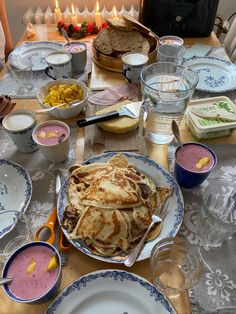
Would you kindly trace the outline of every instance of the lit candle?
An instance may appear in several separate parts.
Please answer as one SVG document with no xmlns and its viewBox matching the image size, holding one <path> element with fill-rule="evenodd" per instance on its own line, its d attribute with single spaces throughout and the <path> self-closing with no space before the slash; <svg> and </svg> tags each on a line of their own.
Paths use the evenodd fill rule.
<svg viewBox="0 0 236 314">
<path fill-rule="evenodd" d="M 61 16 L 61 11 L 58 5 L 58 1 L 56 0 L 55 1 L 55 7 L 56 5 L 54 17 L 55 18 L 55 22 L 56 24 L 62 19 Z"/>
<path fill-rule="evenodd" d="M 99 4 L 97 0 L 96 4 L 95 19 L 95 23 L 98 28 L 100 28 L 102 24 L 102 19 L 101 12 L 99 12 Z"/>
<path fill-rule="evenodd" d="M 113 18 L 114 20 L 118 20 L 119 18 L 117 15 L 117 11 L 115 6 L 113 6 Z"/>
<path fill-rule="evenodd" d="M 77 14 L 76 16 L 74 6 L 72 3 L 71 10 L 72 13 L 71 18 L 71 23 L 74 25 L 78 24 L 77 23 Z"/>
</svg>

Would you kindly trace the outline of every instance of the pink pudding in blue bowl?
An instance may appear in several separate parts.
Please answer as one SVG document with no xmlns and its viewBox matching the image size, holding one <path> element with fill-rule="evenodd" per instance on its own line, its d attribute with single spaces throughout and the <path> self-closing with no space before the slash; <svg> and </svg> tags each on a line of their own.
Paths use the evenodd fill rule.
<svg viewBox="0 0 236 314">
<path fill-rule="evenodd" d="M 217 158 L 215 154 L 208 146 L 199 143 L 192 142 L 186 143 L 178 147 L 175 153 L 175 176 L 178 183 L 181 187 L 188 188 L 193 188 L 198 186 L 205 181 L 211 172 L 215 167 L 217 163 Z"/>
</svg>

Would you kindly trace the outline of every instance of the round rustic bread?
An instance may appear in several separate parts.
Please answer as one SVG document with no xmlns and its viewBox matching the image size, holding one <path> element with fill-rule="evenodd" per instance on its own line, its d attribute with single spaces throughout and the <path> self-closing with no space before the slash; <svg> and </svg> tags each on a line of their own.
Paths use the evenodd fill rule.
<svg viewBox="0 0 236 314">
<path fill-rule="evenodd" d="M 116 29 L 126 31 L 132 31 L 133 29 L 133 27 L 125 22 L 123 19 L 109 19 L 108 18 L 107 23 L 112 29 Z"/>
<path fill-rule="evenodd" d="M 118 30 L 115 29 L 111 31 L 110 36 L 111 45 L 113 50 L 116 51 L 120 52 L 137 51 L 141 50 L 142 46 L 143 38 L 141 34 L 137 31 L 129 31 L 131 32 L 126 31 Z"/>
</svg>

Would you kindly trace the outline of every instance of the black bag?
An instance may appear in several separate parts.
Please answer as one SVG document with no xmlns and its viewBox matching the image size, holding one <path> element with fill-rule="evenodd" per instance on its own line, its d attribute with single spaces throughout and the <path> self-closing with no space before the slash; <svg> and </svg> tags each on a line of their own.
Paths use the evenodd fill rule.
<svg viewBox="0 0 236 314">
<path fill-rule="evenodd" d="M 158 36 L 169 35 L 176 35 L 182 37 L 202 37 L 209 36 L 213 29 L 219 2 L 219 0 L 141 0 L 140 5 L 140 22 L 155 32 Z"/>
</svg>

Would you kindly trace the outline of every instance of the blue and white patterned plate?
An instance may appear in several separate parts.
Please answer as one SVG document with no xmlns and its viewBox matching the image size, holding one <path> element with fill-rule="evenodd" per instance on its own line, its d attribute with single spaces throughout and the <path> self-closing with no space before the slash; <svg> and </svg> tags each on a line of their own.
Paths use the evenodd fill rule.
<svg viewBox="0 0 236 314">
<path fill-rule="evenodd" d="M 64 289 L 49 306 L 45 313 L 46 314 L 57 314 L 72 313 L 89 314 L 93 313 L 100 314 L 138 314 L 149 313 L 168 314 L 166 313 L 177 314 L 173 307 L 163 294 L 158 291 L 153 285 L 144 278 L 128 272 L 117 270 L 106 270 L 102 271 L 93 272 L 78 279 L 73 282 Z"/>
<path fill-rule="evenodd" d="M 199 77 L 199 82 L 196 88 L 197 90 L 216 93 L 230 91 L 236 89 L 236 65 L 224 60 L 213 57 L 194 57 L 184 61 L 183 65 L 189 68 L 198 73 Z"/>
<path fill-rule="evenodd" d="M 25 212 L 30 202 L 32 194 L 32 183 L 29 175 L 23 167 L 18 164 L 8 160 L 0 159 L 0 211 L 14 211 Z M 9 219 L 5 218 L 4 221 L 0 220 L 0 239 L 6 234 L 13 228 L 16 221 L 15 217 L 12 216 L 13 214 L 9 212 Z"/>
<path fill-rule="evenodd" d="M 64 47 L 62 43 L 52 42 L 46 41 L 42 41 L 40 42 L 30 42 L 24 43 L 15 49 L 11 52 L 8 58 L 8 62 L 10 62 L 13 66 L 17 68 L 21 68 L 21 65 L 25 62 L 23 61 L 31 62 L 32 64 L 32 69 L 33 71 L 37 71 L 44 70 L 47 66 L 47 62 L 46 64 L 45 57 L 50 53 L 56 51 L 64 51 Z"/>
<path fill-rule="evenodd" d="M 156 242 L 166 237 L 175 236 L 180 228 L 184 214 L 184 203 L 182 194 L 180 189 L 174 178 L 172 176 L 166 169 L 154 161 L 146 157 L 132 153 L 124 153 L 128 158 L 131 163 L 135 164 L 138 170 L 153 179 L 157 186 L 172 187 L 173 189 L 173 193 L 169 200 L 169 207 L 160 233 L 158 237 L 152 241 L 146 243 L 142 251 L 139 256 L 138 260 L 143 260 L 149 258 L 152 249 Z M 69 240 L 75 247 L 87 255 L 102 261 L 114 263 L 123 263 L 125 258 L 124 256 L 105 257 L 96 255 L 89 250 L 84 244 L 83 241 L 77 240 Z M 61 188 L 58 199 L 58 220 L 61 225 L 64 210 L 68 203 L 67 193 L 66 193 L 68 182 L 68 178 L 67 178 Z M 105 162 L 117 153 L 110 152 L 88 159 L 84 164 L 95 163 L 100 163 Z M 68 232 L 62 227 L 63 233 L 69 238 Z"/>
</svg>

